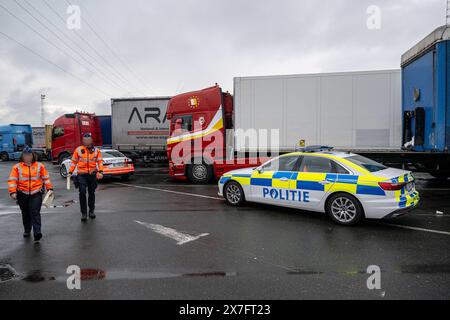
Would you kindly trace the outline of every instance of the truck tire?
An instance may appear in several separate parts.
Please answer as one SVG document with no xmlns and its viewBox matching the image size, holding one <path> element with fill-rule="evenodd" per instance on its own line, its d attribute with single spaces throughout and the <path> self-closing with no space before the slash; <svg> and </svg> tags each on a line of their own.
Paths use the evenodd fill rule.
<svg viewBox="0 0 450 320">
<path fill-rule="evenodd" d="M 58 158 L 58 164 L 61 165 L 63 161 L 64 161 L 69 158 L 70 158 L 70 154 L 66 152 L 64 152 L 60 154 Z"/>
<path fill-rule="evenodd" d="M 198 164 L 192 164 L 187 167 L 187 174 L 188 178 L 192 183 L 197 184 L 205 184 L 211 181 L 213 174 L 213 169 L 211 165 L 208 165 L 203 162 L 204 163 Z"/>
<path fill-rule="evenodd" d="M 4 161 L 8 161 L 9 160 L 9 156 L 7 152 L 4 152 L 0 153 L 0 160 Z"/>
<path fill-rule="evenodd" d="M 326 212 L 333 221 L 338 224 L 348 226 L 352 226 L 358 224 L 364 217 L 364 213 L 363 208 L 359 201 L 353 196 L 349 194 L 345 193 L 336 193 L 331 196 L 327 201 L 326 206 Z"/>
</svg>

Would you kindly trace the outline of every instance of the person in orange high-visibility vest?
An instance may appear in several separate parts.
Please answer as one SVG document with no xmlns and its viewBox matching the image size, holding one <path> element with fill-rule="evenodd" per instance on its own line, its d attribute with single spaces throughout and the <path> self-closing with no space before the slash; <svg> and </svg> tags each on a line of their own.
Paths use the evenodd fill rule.
<svg viewBox="0 0 450 320">
<path fill-rule="evenodd" d="M 97 180 L 103 179 L 103 162 L 101 152 L 99 149 L 93 146 L 93 141 L 92 136 L 89 132 L 83 135 L 83 145 L 75 149 L 71 161 L 71 165 L 69 171 L 69 176 L 71 176 L 77 167 L 77 178 L 79 186 L 79 197 L 82 221 L 87 221 L 87 210 L 89 206 L 89 218 L 93 219 L 97 218 L 94 212 L 95 208 L 95 191 L 97 187 Z M 88 191 L 88 201 L 86 201 L 86 191 Z"/>
<path fill-rule="evenodd" d="M 43 190 L 52 191 L 53 187 L 50 181 L 48 172 L 43 164 L 37 161 L 37 156 L 33 153 L 31 148 L 25 147 L 20 158 L 19 163 L 14 165 L 9 176 L 8 183 L 8 190 L 11 198 L 17 201 L 21 210 L 24 229 L 24 238 L 30 237 L 32 229 L 35 241 L 39 241 L 42 237 L 41 228 L 41 217 L 40 213 L 42 202 L 42 197 Z"/>
</svg>

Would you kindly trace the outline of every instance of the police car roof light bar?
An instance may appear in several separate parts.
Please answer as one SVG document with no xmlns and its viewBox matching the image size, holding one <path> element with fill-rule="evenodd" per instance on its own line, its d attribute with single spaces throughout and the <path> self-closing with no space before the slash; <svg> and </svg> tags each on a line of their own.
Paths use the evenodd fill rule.
<svg viewBox="0 0 450 320">
<path fill-rule="evenodd" d="M 310 153 L 328 151 L 332 151 L 334 147 L 326 146 L 312 145 L 314 146 L 301 147 L 297 148 L 297 151 L 301 152 Z"/>
</svg>

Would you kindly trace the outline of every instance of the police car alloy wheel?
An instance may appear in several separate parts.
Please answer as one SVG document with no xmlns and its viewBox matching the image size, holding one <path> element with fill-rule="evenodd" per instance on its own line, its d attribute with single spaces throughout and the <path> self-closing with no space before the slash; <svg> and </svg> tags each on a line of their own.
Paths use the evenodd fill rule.
<svg viewBox="0 0 450 320">
<path fill-rule="evenodd" d="M 359 202 L 353 196 L 342 193 L 340 193 L 332 196 L 327 203 L 326 211 L 333 221 L 339 224 L 346 225 L 354 225 L 358 223 L 363 217 L 363 210 Z"/>
<path fill-rule="evenodd" d="M 225 187 L 224 192 L 225 190 L 225 198 L 226 200 L 230 205 L 237 206 L 241 205 L 245 200 L 244 193 L 242 188 L 238 183 L 234 182 L 229 182 Z"/>
</svg>

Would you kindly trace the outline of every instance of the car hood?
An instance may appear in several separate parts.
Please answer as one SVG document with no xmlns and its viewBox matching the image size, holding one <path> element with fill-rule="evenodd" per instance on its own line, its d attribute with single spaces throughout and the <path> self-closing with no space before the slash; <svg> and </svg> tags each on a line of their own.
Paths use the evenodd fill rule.
<svg viewBox="0 0 450 320">
<path fill-rule="evenodd" d="M 245 174 L 249 174 L 251 175 L 256 167 L 252 167 L 248 168 L 245 168 L 234 170 L 224 173 L 224 175 L 230 175 Z"/>
</svg>

